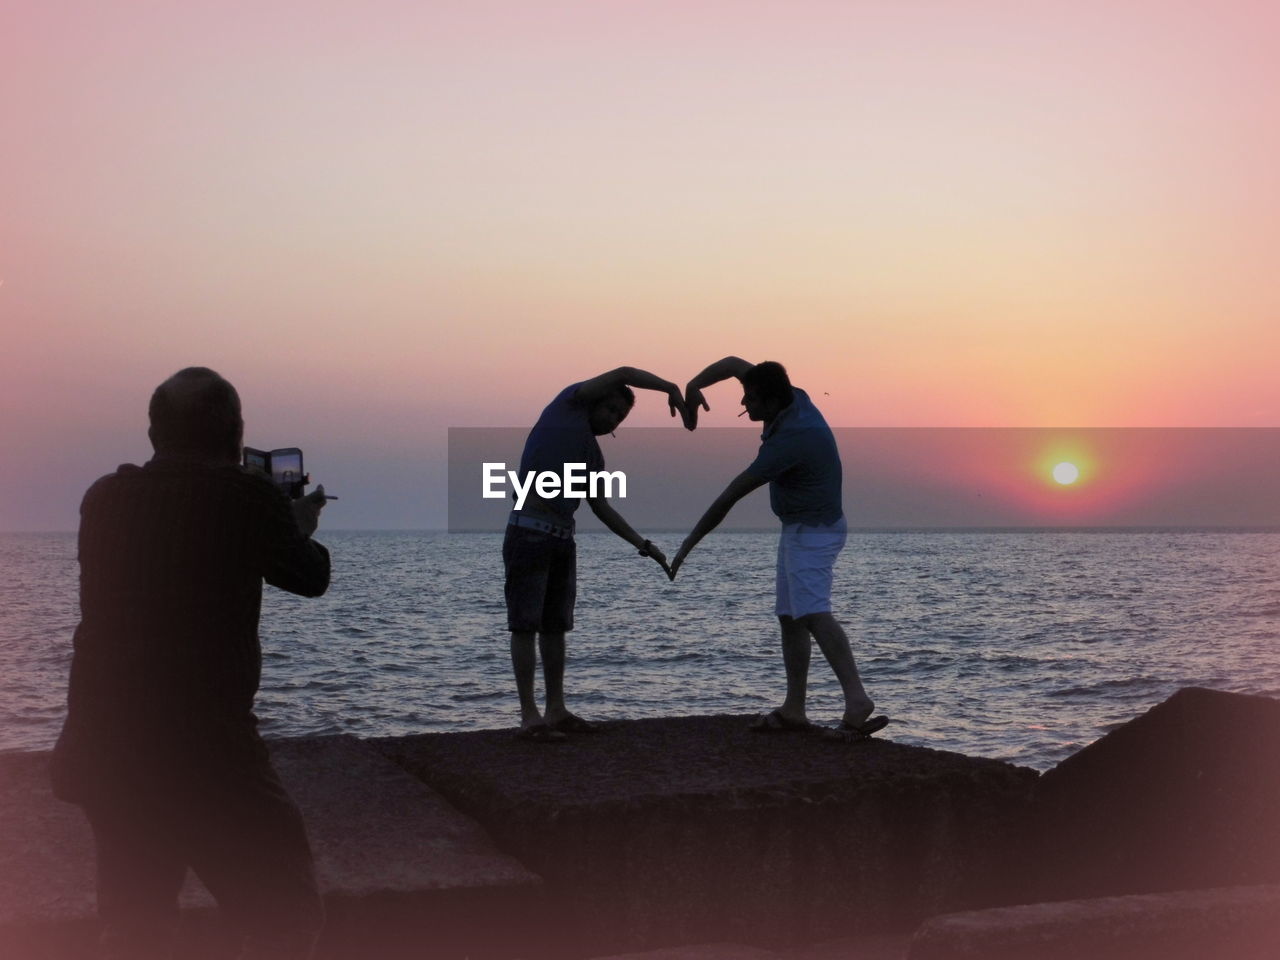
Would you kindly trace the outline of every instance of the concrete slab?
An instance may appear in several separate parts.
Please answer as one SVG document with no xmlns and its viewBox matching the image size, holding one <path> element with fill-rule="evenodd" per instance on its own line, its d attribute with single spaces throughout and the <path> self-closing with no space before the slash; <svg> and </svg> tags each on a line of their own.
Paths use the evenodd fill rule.
<svg viewBox="0 0 1280 960">
<path fill-rule="evenodd" d="M 912 935 L 899 933 L 848 938 L 800 947 L 784 951 L 781 955 L 782 960 L 905 960 Z"/>
<path fill-rule="evenodd" d="M 552 745 L 517 741 L 509 731 L 483 731 L 370 741 L 484 825 L 499 844 L 545 878 L 559 911 L 573 917 L 573 928 L 547 932 L 543 957 L 596 956 L 689 943 L 737 942 L 775 950 L 794 944 L 886 931 L 910 931 L 925 917 L 948 910 L 1010 902 L 1006 861 L 1037 774 L 1002 763 L 896 744 L 884 738 L 854 745 L 806 735 L 762 735 L 748 731 L 750 717 L 720 715 L 603 723 L 601 732 Z"/>
<path fill-rule="evenodd" d="M 1035 843 L 1028 847 L 1028 875 L 1033 882 L 1025 899 L 1055 900 L 1280 882 L 1280 718 L 1280 699 L 1187 687 L 1062 762 L 1040 779 L 1035 792 L 1033 823 Z"/>
<path fill-rule="evenodd" d="M 542 880 L 509 855 L 499 852 L 484 829 L 433 791 L 354 737 L 328 737 L 276 741 L 271 744 L 272 761 L 306 818 L 328 914 L 326 929 L 318 950 L 320 960 L 408 957 L 507 957 L 523 948 L 520 930 L 542 906 Z M 494 923 L 495 916 L 510 920 L 510 925 Z"/>
<path fill-rule="evenodd" d="M 911 942 L 908 960 L 1180 960 L 1271 960 L 1280 955 L 1280 886 L 1266 885 L 1045 903 L 936 917 L 922 926 Z"/>
<path fill-rule="evenodd" d="M 78 809 L 54 799 L 49 783 L 47 753 L 0 753 L 0 956 L 18 958 L 43 956 L 45 950 L 65 952 L 92 939 L 95 908 L 93 839 L 89 826 Z"/>
<path fill-rule="evenodd" d="M 639 953 L 615 954 L 594 960 L 782 960 L 781 955 L 771 951 L 730 943 L 713 943 L 671 948 Z"/>
<path fill-rule="evenodd" d="M 84 956 L 89 950 L 97 931 L 93 835 L 80 809 L 55 799 L 50 786 L 48 752 L 0 754 L 0 957 L 11 960 Z M 179 899 L 185 912 L 208 912 L 216 904 L 195 878 L 190 875 Z M 197 925 L 207 925 L 207 917 L 196 921 Z"/>
<path fill-rule="evenodd" d="M 321 958 L 422 956 L 424 942 L 434 944 L 435 956 L 511 956 L 510 934 L 491 922 L 495 915 L 524 919 L 540 905 L 542 881 L 513 858 L 497 851 L 484 829 L 417 780 L 352 737 L 273 741 L 272 758 L 307 821 L 330 918 L 319 951 Z M 92 835 L 79 809 L 55 800 L 48 785 L 47 753 L 0 755 L 0 955 L 7 960 L 85 956 L 95 934 Z M 191 876 L 182 896 L 186 950 L 193 957 L 209 950 L 211 898 Z"/>
<path fill-rule="evenodd" d="M 903 934 L 891 934 L 848 938 L 776 951 L 733 943 L 698 944 L 637 953 L 617 954 L 592 960 L 905 960 L 910 936 Z"/>
<path fill-rule="evenodd" d="M 315 852 L 317 875 L 325 893 L 350 897 L 540 885 L 540 879 L 512 857 L 499 852 L 483 828 L 422 783 L 353 736 L 278 740 L 270 743 L 272 760 L 291 795 L 302 809 Z"/>
</svg>

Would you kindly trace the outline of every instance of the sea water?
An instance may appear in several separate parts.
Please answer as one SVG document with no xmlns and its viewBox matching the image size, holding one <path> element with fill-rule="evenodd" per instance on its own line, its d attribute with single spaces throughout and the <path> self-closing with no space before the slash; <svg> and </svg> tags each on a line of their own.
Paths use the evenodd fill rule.
<svg viewBox="0 0 1280 960">
<path fill-rule="evenodd" d="M 1188 684 L 1277 697 L 1280 688 L 1280 533 L 1198 531 L 908 532 L 853 532 L 837 565 L 834 613 L 847 629 L 867 690 L 894 722 L 883 735 L 901 742 L 1011 761 L 1044 770 Z M 333 584 L 325 597 L 305 600 L 267 587 L 261 626 L 264 667 L 257 712 L 268 737 L 344 733 L 373 736 L 514 726 L 517 715 L 502 587 L 500 534 L 320 532 L 333 554 Z M 716 532 L 700 544 L 672 584 L 655 564 L 609 533 L 580 534 L 577 627 L 569 636 L 566 685 L 571 709 L 594 720 L 765 711 L 781 702 L 784 678 L 772 602 L 776 533 Z M 4 534 L 0 547 L 0 751 L 51 747 L 62 719 L 73 628 L 79 615 L 74 534 Z M 810 716 L 831 723 L 841 714 L 839 686 L 816 648 L 810 670 Z M 654 539 L 673 554 L 679 534 Z"/>
</svg>

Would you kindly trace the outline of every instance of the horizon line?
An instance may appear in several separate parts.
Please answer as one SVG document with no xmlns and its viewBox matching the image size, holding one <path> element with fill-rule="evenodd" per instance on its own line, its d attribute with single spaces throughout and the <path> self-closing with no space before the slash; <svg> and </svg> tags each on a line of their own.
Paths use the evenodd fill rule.
<svg viewBox="0 0 1280 960">
<path fill-rule="evenodd" d="M 1068 525 L 954 526 L 848 526 L 848 534 L 919 533 L 1216 533 L 1280 533 L 1280 524 L 1262 525 L 1217 525 L 1189 524 L 1185 525 Z M 447 527 L 330 527 L 318 531 L 320 538 L 325 533 L 403 534 L 414 533 L 470 534 L 502 534 L 505 528 L 473 528 L 451 529 Z M 45 530 L 1 530 L 0 536 L 73 536 L 79 532 L 73 529 Z M 777 533 L 778 526 L 718 528 L 716 532 L 731 534 Z M 576 535 L 595 535 L 612 533 L 604 527 L 576 531 Z M 661 534 L 688 533 L 688 528 L 648 528 Z"/>
</svg>

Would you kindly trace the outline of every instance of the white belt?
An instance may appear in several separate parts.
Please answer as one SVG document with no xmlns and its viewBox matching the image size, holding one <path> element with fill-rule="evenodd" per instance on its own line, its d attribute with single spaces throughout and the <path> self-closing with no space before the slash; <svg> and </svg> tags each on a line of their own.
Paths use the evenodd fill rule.
<svg viewBox="0 0 1280 960">
<path fill-rule="evenodd" d="M 518 511 L 512 511 L 509 517 L 509 525 L 536 530 L 561 539 L 572 539 L 574 535 L 574 526 L 563 526 L 531 516 L 525 515 Z"/>
</svg>

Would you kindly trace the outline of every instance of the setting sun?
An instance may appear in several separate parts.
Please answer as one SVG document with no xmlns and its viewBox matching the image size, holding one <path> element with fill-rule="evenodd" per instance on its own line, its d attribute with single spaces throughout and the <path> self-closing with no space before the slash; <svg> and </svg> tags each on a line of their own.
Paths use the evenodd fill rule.
<svg viewBox="0 0 1280 960">
<path fill-rule="evenodd" d="M 1054 466 L 1052 473 L 1054 480 L 1058 483 L 1064 485 L 1069 485 L 1074 483 L 1079 477 L 1079 470 L 1075 464 L 1068 462 L 1061 462 Z"/>
</svg>

